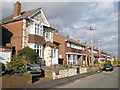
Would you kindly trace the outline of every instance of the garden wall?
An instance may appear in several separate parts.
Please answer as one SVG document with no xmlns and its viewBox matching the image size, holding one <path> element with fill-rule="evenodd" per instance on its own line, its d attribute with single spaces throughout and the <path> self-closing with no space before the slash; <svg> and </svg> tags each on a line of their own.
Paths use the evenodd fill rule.
<svg viewBox="0 0 120 90">
<path fill-rule="evenodd" d="M 63 70 L 59 70 L 59 73 L 60 74 L 56 75 L 55 71 L 50 70 L 46 70 L 45 73 L 45 77 L 49 78 L 50 79 L 57 79 L 66 77 L 73 76 L 78 74 L 87 73 L 87 68 L 85 67 L 81 67 L 79 68 L 74 68 Z"/>
<path fill-rule="evenodd" d="M 13 76 L 6 76 L 2 77 L 2 88 L 13 88 L 22 86 L 30 84 L 32 84 L 32 75 L 30 74 L 25 74 L 21 76 L 11 75 Z"/>
</svg>

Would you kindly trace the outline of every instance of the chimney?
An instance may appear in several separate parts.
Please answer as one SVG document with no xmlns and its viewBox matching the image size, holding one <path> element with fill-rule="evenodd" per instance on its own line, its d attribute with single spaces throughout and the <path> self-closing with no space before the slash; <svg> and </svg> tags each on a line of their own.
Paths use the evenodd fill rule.
<svg viewBox="0 0 120 90">
<path fill-rule="evenodd" d="M 19 15 L 20 15 L 21 11 L 21 4 L 18 0 L 14 5 L 14 10 L 13 17 L 15 17 Z"/>
<path fill-rule="evenodd" d="M 68 38 L 70 37 L 68 36 L 67 36 Z"/>
<path fill-rule="evenodd" d="M 58 30 L 54 30 L 55 33 L 58 34 Z"/>
<path fill-rule="evenodd" d="M 84 44 L 87 44 L 87 42 L 84 42 Z"/>
</svg>

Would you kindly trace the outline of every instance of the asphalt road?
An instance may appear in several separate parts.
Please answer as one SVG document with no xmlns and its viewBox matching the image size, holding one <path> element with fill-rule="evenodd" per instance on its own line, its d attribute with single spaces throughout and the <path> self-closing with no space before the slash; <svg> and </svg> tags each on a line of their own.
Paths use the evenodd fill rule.
<svg viewBox="0 0 120 90">
<path fill-rule="evenodd" d="M 120 68 L 116 68 L 114 68 L 114 71 L 106 71 L 108 72 L 104 71 L 102 73 L 98 73 L 93 75 L 88 76 L 84 78 L 78 79 L 72 82 L 67 84 L 63 84 L 58 86 L 52 87 L 55 88 L 118 88 L 118 79 L 119 81 L 118 76 L 118 69 L 120 70 Z"/>
</svg>

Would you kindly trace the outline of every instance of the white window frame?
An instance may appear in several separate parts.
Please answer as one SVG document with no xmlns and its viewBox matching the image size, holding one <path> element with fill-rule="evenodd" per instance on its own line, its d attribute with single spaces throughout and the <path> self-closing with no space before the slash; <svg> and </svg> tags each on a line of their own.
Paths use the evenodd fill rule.
<svg viewBox="0 0 120 90">
<path fill-rule="evenodd" d="M 38 53 L 39 57 L 43 58 L 42 57 L 42 45 L 36 44 L 32 44 L 34 45 L 34 49 L 37 53 L 37 50 L 39 50 L 39 55 Z M 35 46 L 36 46 L 36 47 L 35 48 Z"/>
<path fill-rule="evenodd" d="M 36 35 L 43 36 L 43 25 L 38 21 L 39 22 L 35 21 L 37 22 L 33 21 L 35 22 L 31 22 L 31 25 L 30 34 L 35 34 Z"/>
</svg>

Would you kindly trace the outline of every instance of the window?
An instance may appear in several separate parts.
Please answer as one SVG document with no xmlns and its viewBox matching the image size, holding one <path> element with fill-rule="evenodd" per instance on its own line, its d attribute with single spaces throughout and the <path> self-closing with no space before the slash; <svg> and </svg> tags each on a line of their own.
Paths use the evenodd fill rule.
<svg viewBox="0 0 120 90">
<path fill-rule="evenodd" d="M 42 57 L 42 46 L 37 44 L 34 44 L 34 50 L 38 53 L 36 54 L 40 57 Z"/>
<path fill-rule="evenodd" d="M 46 38 L 48 38 L 48 33 L 46 31 Z"/>
<path fill-rule="evenodd" d="M 68 41 L 67 43 L 67 47 L 70 47 L 70 43 Z"/>
<path fill-rule="evenodd" d="M 84 46 L 80 46 L 76 44 L 71 44 L 71 47 L 77 49 L 81 50 L 85 50 L 85 47 Z"/>
<path fill-rule="evenodd" d="M 51 58 L 53 58 L 53 48 L 51 48 Z"/>
<path fill-rule="evenodd" d="M 32 22 L 31 25 L 31 29 L 30 34 L 33 34 L 43 36 L 43 27 L 40 22 Z"/>
<path fill-rule="evenodd" d="M 54 59 L 56 56 L 55 50 L 56 51 L 54 48 Z"/>
</svg>

